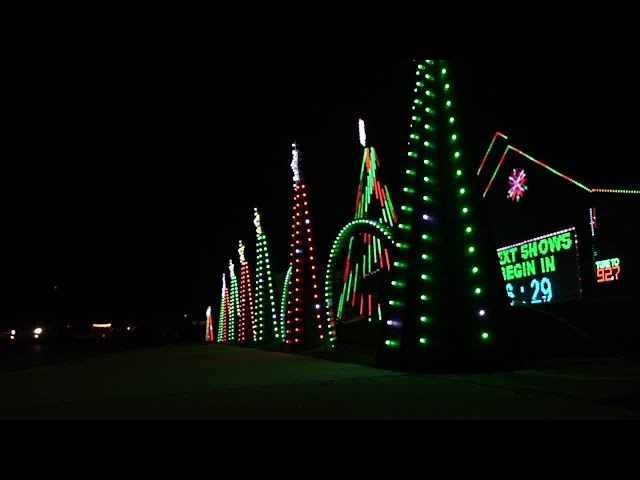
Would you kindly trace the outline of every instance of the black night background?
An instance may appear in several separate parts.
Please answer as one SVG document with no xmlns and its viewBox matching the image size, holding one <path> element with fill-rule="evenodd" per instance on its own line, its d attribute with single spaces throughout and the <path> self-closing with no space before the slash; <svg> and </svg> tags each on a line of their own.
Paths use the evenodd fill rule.
<svg viewBox="0 0 640 480">
<path fill-rule="evenodd" d="M 339 59 L 238 59 L 233 61 L 180 59 L 70 62 L 36 58 L 0 64 L 0 270 L 3 314 L 45 312 L 53 302 L 92 321 L 122 316 L 164 319 L 186 315 L 203 319 L 207 305 L 217 309 L 222 275 L 241 238 L 252 255 L 256 235 L 251 218 L 254 206 L 260 208 L 275 271 L 281 274 L 288 267 L 292 201 L 290 145 L 295 140 L 301 145 L 303 170 L 310 192 L 322 265 L 337 231 L 352 218 L 361 159 L 356 120 L 365 119 L 369 143 L 377 148 L 393 196 L 405 155 L 412 67 L 409 61 L 383 59 L 364 62 L 347 57 Z M 600 60 L 597 66 L 580 58 L 492 60 L 457 60 L 453 65 L 467 155 L 477 167 L 495 132 L 500 130 L 525 151 L 586 184 L 611 188 L 621 186 L 640 188 L 636 173 L 639 61 L 624 59 Z M 549 208 L 563 199 L 549 198 Z"/>
</svg>

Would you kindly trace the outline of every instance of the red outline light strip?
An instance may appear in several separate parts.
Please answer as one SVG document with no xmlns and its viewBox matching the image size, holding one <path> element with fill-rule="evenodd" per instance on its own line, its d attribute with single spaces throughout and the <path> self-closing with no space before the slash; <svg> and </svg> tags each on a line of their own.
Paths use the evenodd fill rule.
<svg viewBox="0 0 640 480">
<path fill-rule="evenodd" d="M 572 178 L 559 172 L 553 168 L 536 159 L 517 148 L 508 144 L 491 178 L 483 195 L 483 199 L 486 196 L 507 154 L 510 149 L 566 180 L 567 180 L 586 191 L 590 193 L 604 193 L 628 195 L 640 195 L 640 190 L 628 189 L 618 189 L 590 188 L 578 182 Z M 480 174 L 484 166 L 498 136 L 507 139 L 509 138 L 500 132 L 496 132 L 478 170 L 477 175 Z"/>
<path fill-rule="evenodd" d="M 535 159 L 529 155 L 514 147 L 510 146 L 514 151 L 520 154 L 526 158 L 547 169 L 553 173 L 573 183 L 579 187 L 591 193 L 591 189 L 580 183 L 570 177 L 559 172 L 545 164 Z"/>
<path fill-rule="evenodd" d="M 496 132 L 490 145 L 485 155 L 477 172 L 477 175 L 480 175 L 481 172 L 493 147 L 495 142 L 499 136 L 505 139 L 508 139 L 508 137 L 500 132 Z"/>
<path fill-rule="evenodd" d="M 511 145 L 507 146 L 495 171 L 487 186 L 482 198 L 486 197 L 486 196 L 499 170 L 502 165 L 509 150 L 512 150 L 539 165 L 545 168 L 553 173 L 570 182 L 592 194 L 593 190 L 580 183 L 568 176 L 563 174 L 516 148 Z"/>
<path fill-rule="evenodd" d="M 483 194 L 483 198 L 485 198 L 488 192 L 491 187 L 494 180 L 497 175 L 499 169 L 502 164 L 503 163 L 508 152 L 511 147 L 507 146 L 494 172 L 491 178 L 488 183 L 486 188 Z"/>
</svg>

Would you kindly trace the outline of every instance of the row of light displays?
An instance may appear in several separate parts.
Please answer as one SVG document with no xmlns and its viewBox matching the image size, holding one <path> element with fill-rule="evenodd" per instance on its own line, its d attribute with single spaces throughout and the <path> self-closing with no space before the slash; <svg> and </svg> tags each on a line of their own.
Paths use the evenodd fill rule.
<svg viewBox="0 0 640 480">
<path fill-rule="evenodd" d="M 381 365 L 401 361 L 411 368 L 427 369 L 470 368 L 499 364 L 505 361 L 505 348 L 510 341 L 502 327 L 508 325 L 508 304 L 480 191 L 476 189 L 476 181 L 462 151 L 461 135 L 452 95 L 452 81 L 449 67 L 445 60 L 422 60 L 416 62 L 415 85 L 410 126 L 405 189 L 398 217 L 397 239 L 389 312 L 384 331 L 384 343 L 378 353 L 378 360 Z"/>
<path fill-rule="evenodd" d="M 267 237 L 261 223 L 261 218 L 257 208 L 254 208 L 254 225 L 256 229 L 256 264 L 255 293 L 256 324 L 258 333 L 256 341 L 260 344 L 267 344 L 283 341 L 283 328 L 276 311 L 272 271 L 268 248 Z"/>
<path fill-rule="evenodd" d="M 578 239 L 575 227 L 571 227 L 498 249 L 497 252 L 507 293 L 512 305 L 549 303 L 561 300 L 578 299 L 581 295 L 581 282 L 578 249 Z"/>
<path fill-rule="evenodd" d="M 275 340 L 283 341 L 283 336 L 275 309 L 275 302 L 272 276 L 266 237 L 261 227 L 259 214 L 256 207 L 254 211 L 254 224 L 256 228 L 256 281 L 255 288 L 256 294 L 254 298 L 254 281 L 249 262 L 245 254 L 245 245 L 240 240 L 238 251 L 240 266 L 239 289 L 233 260 L 229 260 L 230 289 L 226 285 L 226 278 L 223 273 L 223 285 L 220 303 L 220 317 L 218 322 L 216 342 L 223 343 L 230 342 L 266 344 Z"/>
<path fill-rule="evenodd" d="M 308 192 L 301 170 L 301 160 L 299 147 L 295 142 L 292 146 L 292 158 L 291 167 L 293 172 L 294 204 L 292 220 L 292 228 L 291 259 L 292 273 L 288 288 L 288 295 L 285 321 L 286 343 L 290 350 L 299 350 L 308 349 L 330 343 L 322 319 L 322 307 L 320 295 L 320 273 L 317 268 L 316 251 L 313 239 L 313 234 Z"/>
<path fill-rule="evenodd" d="M 240 275 L 239 308 L 240 312 L 239 317 L 239 325 L 238 342 L 244 343 L 258 340 L 258 333 L 255 320 L 253 292 L 251 274 L 248 262 L 245 255 L 245 247 L 240 240 L 238 250 L 241 270 Z"/>
</svg>

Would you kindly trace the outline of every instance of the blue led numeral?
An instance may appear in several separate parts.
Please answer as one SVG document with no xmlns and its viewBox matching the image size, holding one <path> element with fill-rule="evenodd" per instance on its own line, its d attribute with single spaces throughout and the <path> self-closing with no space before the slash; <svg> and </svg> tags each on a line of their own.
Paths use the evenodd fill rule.
<svg viewBox="0 0 640 480">
<path fill-rule="evenodd" d="M 552 289 L 552 285 L 550 279 L 545 277 L 540 281 L 534 278 L 531 282 L 530 286 L 534 291 L 531 300 L 532 304 L 546 303 L 550 302 L 553 297 Z M 538 298 L 541 292 L 542 296 Z"/>
<path fill-rule="evenodd" d="M 529 287 L 533 290 L 530 300 L 530 304 L 550 303 L 553 298 L 553 294 L 552 283 L 550 279 L 544 276 L 541 280 L 536 279 L 532 279 Z M 513 284 L 507 282 L 506 287 L 506 291 L 509 299 L 512 306 L 517 303 L 515 302 L 524 304 L 529 303 L 527 300 L 516 300 L 517 296 Z M 521 285 L 519 293 L 525 295 L 525 287 Z"/>
<path fill-rule="evenodd" d="M 533 304 L 537 304 L 542 303 L 542 300 L 537 299 L 540 292 L 540 283 L 537 279 L 533 279 L 531 282 L 530 287 L 534 290 L 533 294 L 531 298 L 531 303 Z"/>
<path fill-rule="evenodd" d="M 515 305 L 515 301 L 513 299 L 517 298 L 515 297 L 513 285 L 511 283 L 507 283 L 506 286 L 506 288 L 507 294 L 510 300 L 511 300 L 510 305 L 513 306 Z"/>
<path fill-rule="evenodd" d="M 549 278 L 545 277 L 543 278 L 542 278 L 540 286 L 542 294 L 543 301 L 547 303 L 552 301 L 553 296 L 551 280 Z"/>
</svg>

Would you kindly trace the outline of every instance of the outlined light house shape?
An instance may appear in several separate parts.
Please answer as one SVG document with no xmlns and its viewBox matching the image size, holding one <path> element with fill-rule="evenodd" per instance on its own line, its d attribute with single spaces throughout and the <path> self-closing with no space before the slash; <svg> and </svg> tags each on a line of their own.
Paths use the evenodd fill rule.
<svg viewBox="0 0 640 480">
<path fill-rule="evenodd" d="M 412 370 L 487 370 L 508 368 L 510 343 L 509 304 L 480 188 L 475 177 L 475 170 L 464 155 L 461 131 L 456 111 L 451 71 L 445 60 L 421 60 L 414 62 L 413 98 L 403 191 L 398 212 L 399 224 L 395 231 L 396 244 L 389 305 L 383 326 L 383 335 L 378 348 L 377 361 L 380 366 L 395 366 Z"/>
<path fill-rule="evenodd" d="M 257 332 L 255 323 L 254 304 L 252 281 L 249 265 L 245 255 L 245 247 L 240 240 L 238 249 L 240 264 L 240 277 L 239 300 L 239 316 L 238 339 L 238 343 L 250 343 L 257 341 Z"/>
<path fill-rule="evenodd" d="M 285 319 L 286 343 L 290 351 L 308 350 L 329 344 L 325 326 L 323 321 L 322 300 L 320 296 L 320 288 L 321 276 L 317 266 L 316 252 L 313 235 L 313 224 L 311 218 L 308 191 L 301 170 L 301 161 L 299 148 L 297 144 L 293 142 L 291 167 L 293 174 L 294 200 L 292 223 L 291 263 L 292 272 L 288 287 L 287 303 Z"/>
<path fill-rule="evenodd" d="M 220 306 L 218 325 L 217 326 L 216 339 L 217 343 L 226 343 L 228 340 L 228 335 L 230 296 L 226 283 L 226 274 L 223 272 L 222 279 L 222 286 Z"/>
<path fill-rule="evenodd" d="M 261 224 L 261 218 L 257 208 L 254 208 L 254 218 L 253 222 L 256 229 L 256 263 L 255 286 L 255 311 L 256 315 L 257 343 L 261 344 L 281 343 L 285 340 L 281 334 L 283 329 L 278 315 L 276 310 L 272 271 L 270 260 L 266 235 Z"/>
<path fill-rule="evenodd" d="M 391 258 L 388 246 L 383 244 L 383 240 L 378 236 L 367 233 L 361 233 L 350 238 L 346 262 L 344 269 L 343 285 L 338 301 L 336 313 L 337 318 L 342 318 L 346 308 L 354 309 L 361 316 L 370 320 L 382 321 L 382 312 L 383 308 L 378 299 L 364 288 L 365 278 L 380 271 L 391 271 Z M 363 119 L 358 120 L 360 143 L 364 149 L 355 209 L 354 220 L 373 220 L 391 229 L 397 224 L 397 218 L 387 186 L 381 181 L 379 156 L 375 148 L 367 145 L 365 125 Z"/>
</svg>

